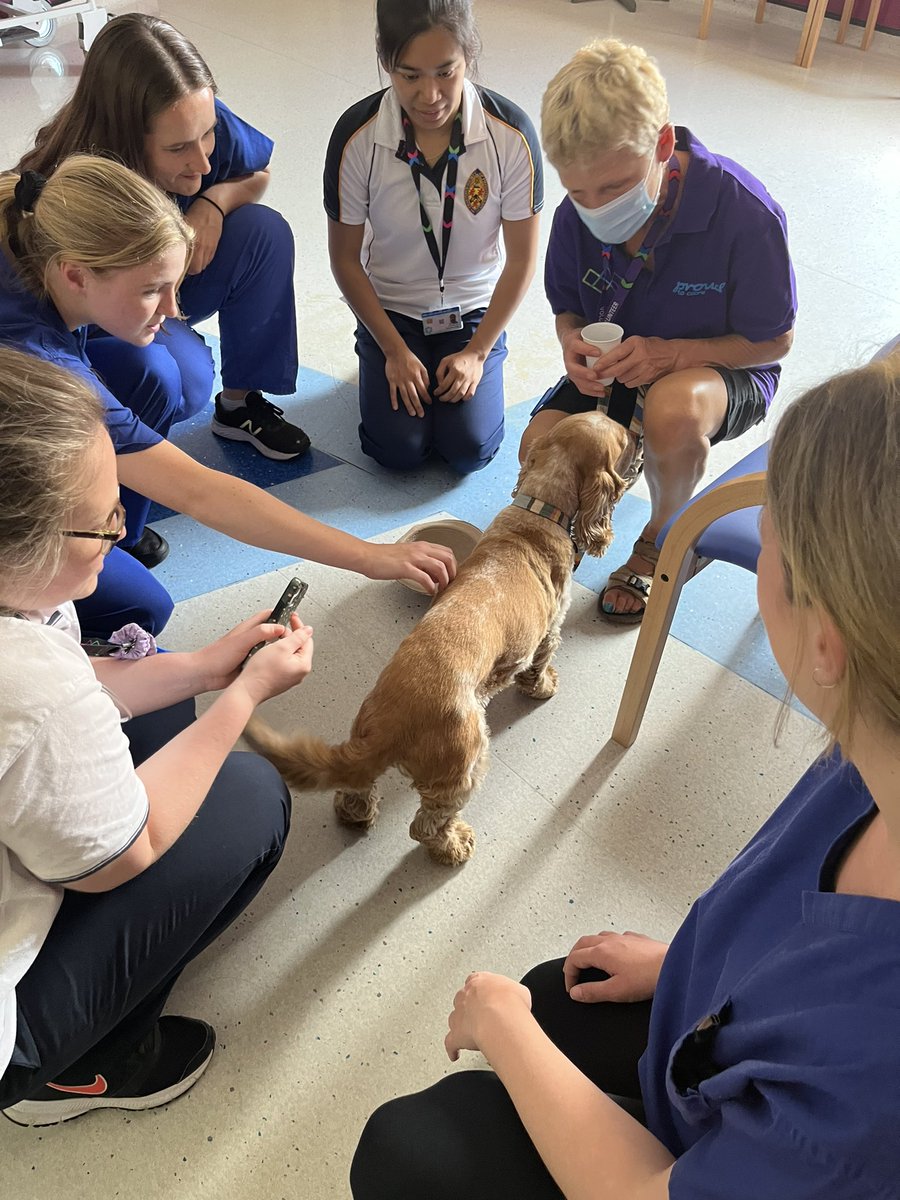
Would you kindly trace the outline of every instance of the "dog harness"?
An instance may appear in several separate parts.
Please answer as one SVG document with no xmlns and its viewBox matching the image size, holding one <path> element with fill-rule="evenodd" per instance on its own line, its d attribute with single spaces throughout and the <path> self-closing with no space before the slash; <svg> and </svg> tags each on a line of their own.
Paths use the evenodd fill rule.
<svg viewBox="0 0 900 1200">
<path fill-rule="evenodd" d="M 564 529 L 572 542 L 574 553 L 574 561 L 573 570 L 577 569 L 584 556 L 584 550 L 579 547 L 574 537 L 574 530 L 575 516 L 570 516 L 558 508 L 534 497 L 522 494 L 515 490 L 512 494 L 513 505 L 552 521 Z"/>
</svg>

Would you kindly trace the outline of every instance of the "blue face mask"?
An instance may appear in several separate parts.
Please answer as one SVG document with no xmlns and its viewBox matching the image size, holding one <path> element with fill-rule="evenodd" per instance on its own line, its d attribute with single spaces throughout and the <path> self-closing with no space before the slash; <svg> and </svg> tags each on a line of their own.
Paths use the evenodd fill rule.
<svg viewBox="0 0 900 1200">
<path fill-rule="evenodd" d="M 621 244 L 628 241 L 647 221 L 656 207 L 656 201 L 647 191 L 646 184 L 653 167 L 652 162 L 646 177 L 635 186 L 613 200 L 597 208 L 589 209 L 569 197 L 580 218 L 595 238 L 608 244 Z"/>
</svg>

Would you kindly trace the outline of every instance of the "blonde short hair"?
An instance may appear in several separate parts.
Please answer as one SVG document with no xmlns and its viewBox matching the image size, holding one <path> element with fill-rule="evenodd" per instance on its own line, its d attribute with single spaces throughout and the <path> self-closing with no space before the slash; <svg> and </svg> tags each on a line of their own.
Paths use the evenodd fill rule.
<svg viewBox="0 0 900 1200">
<path fill-rule="evenodd" d="M 0 570 L 6 601 L 20 588 L 51 580 L 59 570 L 66 543 L 60 533 L 81 498 L 83 461 L 104 427 L 104 410 L 97 394 L 87 381 L 59 366 L 20 351 L 0 345 Z"/>
<path fill-rule="evenodd" d="M 96 272 L 134 267 L 155 260 L 172 247 L 193 247 L 194 232 L 173 202 L 156 186 L 112 159 L 80 154 L 67 157 L 56 169 L 24 210 L 15 193 L 20 177 L 14 173 L 0 176 L 0 241 L 6 236 L 15 254 L 19 275 L 32 292 L 43 295 L 50 270 L 64 262 L 80 264 Z"/>
<path fill-rule="evenodd" d="M 897 467 L 900 462 L 900 351 L 887 358 L 838 376 L 808 391 L 785 411 L 772 441 L 767 474 L 767 505 L 780 546 L 788 596 L 794 606 L 816 606 L 828 616 L 841 635 L 847 656 L 836 717 L 829 733 L 850 751 L 857 722 L 900 736 L 900 639 L 897 627 L 897 582 L 900 577 L 900 492 Z"/>
<path fill-rule="evenodd" d="M 624 44 L 616 39 L 594 40 L 580 50 L 550 81 L 542 101 L 542 142 L 548 158 L 557 169 L 587 161 L 609 151 L 628 149 L 641 156 L 648 154 L 655 148 L 661 129 L 669 122 L 669 107 L 665 83 L 655 63 L 641 47 Z"/>
</svg>

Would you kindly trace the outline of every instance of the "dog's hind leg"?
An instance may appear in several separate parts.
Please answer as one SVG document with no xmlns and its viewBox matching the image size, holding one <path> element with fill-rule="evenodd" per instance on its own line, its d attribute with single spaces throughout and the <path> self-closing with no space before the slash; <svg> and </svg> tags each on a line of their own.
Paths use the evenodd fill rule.
<svg viewBox="0 0 900 1200">
<path fill-rule="evenodd" d="M 432 738 L 419 739 L 414 759 L 411 755 L 402 765 L 420 796 L 420 805 L 410 826 L 410 836 L 423 845 L 437 863 L 454 866 L 466 862 L 474 851 L 475 835 L 471 827 L 459 818 L 459 812 L 479 785 L 487 770 L 489 759 L 489 741 L 484 708 L 473 695 L 454 721 L 445 714 Z"/>
<path fill-rule="evenodd" d="M 334 796 L 334 807 L 339 820 L 344 824 L 360 829 L 368 829 L 374 824 L 378 814 L 379 800 L 373 783 L 367 791 L 353 790 L 337 790 Z"/>
<path fill-rule="evenodd" d="M 515 685 L 518 690 L 531 698 L 539 700 L 548 699 L 555 695 L 558 687 L 558 677 L 556 669 L 550 663 L 560 643 L 559 627 L 554 627 L 544 638 L 539 645 L 529 666 L 515 676 Z"/>
<path fill-rule="evenodd" d="M 419 773 L 413 773 L 413 782 L 420 795 L 420 806 L 410 826 L 410 836 L 424 846 L 435 861 L 445 865 L 455 866 L 466 862 L 473 854 L 476 840 L 474 830 L 459 817 L 459 813 L 483 779 L 489 765 L 489 739 L 483 710 L 479 707 L 473 709 L 467 722 L 469 738 L 464 760 L 459 770 L 451 771 L 438 781 L 432 774 L 426 784 Z"/>
<path fill-rule="evenodd" d="M 468 798 L 469 793 L 461 794 L 457 791 L 452 799 L 446 794 L 428 794 L 422 790 L 420 806 L 410 826 L 410 836 L 424 846 L 433 860 L 444 865 L 456 866 L 465 862 L 473 855 L 475 844 L 475 834 L 471 827 L 459 818 L 458 813 Z"/>
</svg>

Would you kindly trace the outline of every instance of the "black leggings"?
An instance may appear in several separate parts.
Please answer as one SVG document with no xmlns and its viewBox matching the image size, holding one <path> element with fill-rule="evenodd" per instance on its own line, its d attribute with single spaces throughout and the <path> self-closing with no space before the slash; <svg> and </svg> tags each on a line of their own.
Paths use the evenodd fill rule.
<svg viewBox="0 0 900 1200">
<path fill-rule="evenodd" d="M 354 1200 L 493 1200 L 507 1196 L 522 1200 L 561 1200 L 562 1195 L 537 1153 L 502 1083 L 492 1071 L 474 1070 L 452 1073 L 425 1091 L 388 1102 L 369 1117 L 351 1166 L 350 1181 Z M 563 989 L 562 958 L 535 967 L 522 981 L 532 993 L 534 1015 L 549 1038 L 585 1075 L 639 1119 L 643 1118 L 637 1064 L 647 1044 L 651 1002 L 586 1004 L 571 1000 Z M 585 971 L 581 980 L 607 978 L 602 972 Z"/>
</svg>

